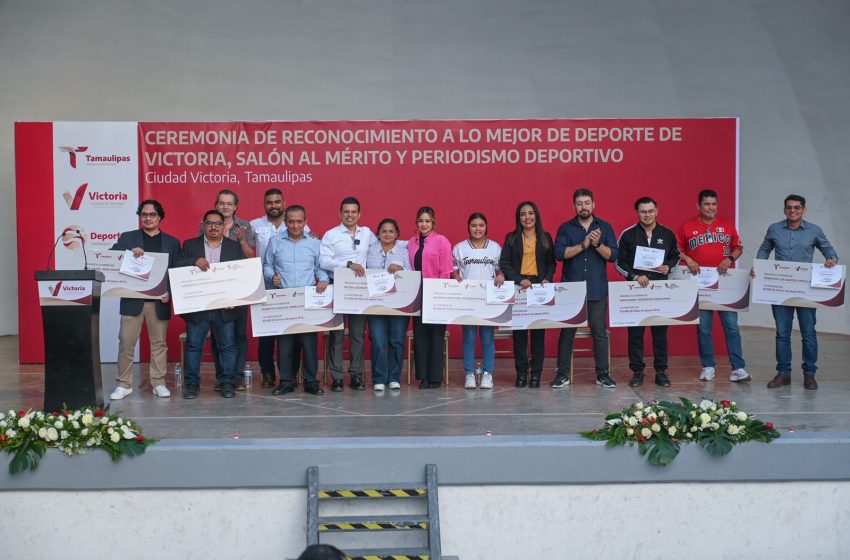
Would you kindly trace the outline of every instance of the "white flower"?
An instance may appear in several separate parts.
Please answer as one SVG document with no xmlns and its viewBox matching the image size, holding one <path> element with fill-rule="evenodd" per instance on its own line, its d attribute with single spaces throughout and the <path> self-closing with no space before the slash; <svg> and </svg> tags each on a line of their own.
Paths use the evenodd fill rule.
<svg viewBox="0 0 850 560">
<path fill-rule="evenodd" d="M 112 427 L 108 428 L 107 433 L 111 435 L 111 434 L 115 433 L 115 431 Z"/>
<path fill-rule="evenodd" d="M 59 438 L 59 434 L 55 428 L 51 427 L 47 429 L 47 439 L 51 441 L 57 441 Z"/>
<path fill-rule="evenodd" d="M 635 417 L 630 417 L 628 421 L 629 426 L 635 427 L 638 423 Z"/>
<path fill-rule="evenodd" d="M 662 427 L 658 424 L 656 423 L 651 425 L 651 431 L 656 433 L 660 432 L 661 428 Z"/>
<path fill-rule="evenodd" d="M 711 421 L 711 416 L 706 413 L 702 413 L 699 418 L 701 423 L 701 424 L 705 425 Z"/>
<path fill-rule="evenodd" d="M 90 447 L 94 445 L 94 439 L 88 439 L 86 442 L 86 446 Z"/>
<path fill-rule="evenodd" d="M 628 428 L 627 430 L 627 434 L 631 436 L 632 435 L 634 435 L 635 431 L 633 428 Z"/>
<path fill-rule="evenodd" d="M 650 422 L 655 422 L 657 418 L 656 415 L 652 414 L 651 414 L 647 416 L 647 420 Z"/>
<path fill-rule="evenodd" d="M 653 432 L 649 429 L 645 427 L 641 429 L 641 435 L 646 438 L 647 438 L 651 437 L 652 433 Z"/>
<path fill-rule="evenodd" d="M 676 435 L 677 431 L 677 430 L 676 426 L 672 426 L 668 428 L 668 435 L 671 436 L 671 437 Z"/>
<path fill-rule="evenodd" d="M 622 423 L 622 419 L 618 418 L 614 418 L 606 421 L 607 424 L 610 425 L 616 425 Z"/>
<path fill-rule="evenodd" d="M 70 435 L 68 431 L 62 430 L 60 433 L 60 438 L 63 439 L 67 439 L 69 436 Z"/>
<path fill-rule="evenodd" d="M 113 443 L 117 443 L 120 441 L 121 437 L 117 432 L 113 432 L 110 437 L 110 439 Z"/>
<path fill-rule="evenodd" d="M 736 415 L 737 420 L 742 421 L 742 422 L 747 420 L 748 417 L 746 413 L 742 412 L 737 412 Z"/>
<path fill-rule="evenodd" d="M 82 417 L 82 424 L 86 426 L 90 426 L 93 422 L 95 417 L 91 414 L 86 413 Z"/>
<path fill-rule="evenodd" d="M 121 429 L 122 434 L 125 439 L 135 439 L 136 435 L 128 426 L 122 424 Z"/>
<path fill-rule="evenodd" d="M 706 411 L 711 409 L 714 405 L 712 401 L 705 399 L 703 400 L 702 400 L 699 406 L 702 410 Z"/>
<path fill-rule="evenodd" d="M 61 420 L 57 420 L 54 424 L 54 427 L 58 429 L 60 429 L 63 427 L 63 423 Z"/>
<path fill-rule="evenodd" d="M 694 426 L 693 426 L 690 428 L 690 432 L 694 432 L 698 431 L 698 427 Z"/>
<path fill-rule="evenodd" d="M 23 416 L 25 417 L 21 417 L 18 421 L 18 424 L 19 428 L 24 429 L 28 428 L 30 425 L 30 421 L 29 416 Z"/>
<path fill-rule="evenodd" d="M 114 427 L 118 424 L 114 421 L 109 421 L 107 426 Z"/>
<path fill-rule="evenodd" d="M 41 427 L 38 431 L 38 434 L 40 438 L 45 439 L 47 438 L 47 430 L 45 427 Z"/>
<path fill-rule="evenodd" d="M 691 438 L 694 436 L 690 433 L 687 433 L 685 434 L 687 438 Z"/>
<path fill-rule="evenodd" d="M 0 428 L 6 428 L 7 426 L 8 425 L 6 420 L 5 419 L 0 421 Z"/>
<path fill-rule="evenodd" d="M 739 431 L 738 427 L 735 425 L 729 425 L 727 428 L 727 432 L 731 435 L 737 435 Z"/>
<path fill-rule="evenodd" d="M 637 411 L 636 411 L 634 416 L 639 420 L 643 418 L 643 412 L 639 410 Z"/>
<path fill-rule="evenodd" d="M 716 422 L 712 422 L 711 424 L 711 428 L 714 430 L 716 430 L 719 428 L 719 424 Z"/>
<path fill-rule="evenodd" d="M 100 424 L 102 425 L 106 425 L 109 421 L 107 417 L 105 416 L 100 418 Z"/>
<path fill-rule="evenodd" d="M 17 431 L 13 429 L 10 428 L 6 430 L 6 436 L 9 438 L 13 438 L 17 435 Z"/>
<path fill-rule="evenodd" d="M 717 406 L 714 404 L 712 404 L 710 408 L 711 411 L 713 412 L 717 410 Z"/>
<path fill-rule="evenodd" d="M 80 423 L 75 420 L 71 422 L 74 429 L 79 429 L 80 427 Z"/>
<path fill-rule="evenodd" d="M 87 428 L 83 428 L 81 431 L 81 435 L 86 436 L 89 434 L 89 429 Z"/>
<path fill-rule="evenodd" d="M 639 410 L 640 410 L 644 408 L 644 404 L 642 402 L 638 402 L 635 406 L 636 409 Z"/>
</svg>

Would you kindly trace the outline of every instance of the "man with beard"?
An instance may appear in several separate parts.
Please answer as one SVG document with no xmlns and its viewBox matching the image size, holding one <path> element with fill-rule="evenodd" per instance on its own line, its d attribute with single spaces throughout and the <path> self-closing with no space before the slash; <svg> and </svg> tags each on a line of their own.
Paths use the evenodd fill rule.
<svg viewBox="0 0 850 560">
<path fill-rule="evenodd" d="M 616 261 L 618 254 L 617 241 L 611 225 L 594 214 L 595 205 L 592 191 L 581 188 L 574 191 L 573 198 L 576 217 L 562 224 L 558 231 L 554 246 L 555 259 L 563 261 L 561 281 L 586 281 L 588 321 L 592 337 L 597 385 L 608 388 L 615 388 L 616 384 L 609 374 L 609 343 L 606 327 L 608 287 L 607 274 L 607 263 Z M 576 328 L 561 329 L 558 345 L 557 375 L 550 385 L 554 388 L 566 387 L 570 382 L 571 362 Z"/>
</svg>

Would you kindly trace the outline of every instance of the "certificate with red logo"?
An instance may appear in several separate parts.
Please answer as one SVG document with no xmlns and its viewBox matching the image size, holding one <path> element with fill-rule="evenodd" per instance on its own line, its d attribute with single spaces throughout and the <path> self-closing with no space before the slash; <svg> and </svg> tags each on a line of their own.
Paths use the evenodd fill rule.
<svg viewBox="0 0 850 560">
<path fill-rule="evenodd" d="M 393 280 L 391 284 L 385 275 L 389 275 L 386 271 L 368 269 L 365 276 L 357 277 L 350 268 L 335 268 L 334 273 L 334 289 L 333 312 L 341 314 L 385 315 L 405 316 L 419 315 L 421 304 L 419 296 L 421 277 L 421 272 L 401 270 L 392 274 Z M 372 291 L 375 293 L 376 281 L 383 280 L 378 282 L 383 292 L 370 295 L 370 276 L 372 280 Z"/>
<path fill-rule="evenodd" d="M 755 259 L 753 268 L 756 274 L 753 280 L 753 303 L 759 303 L 803 307 L 826 308 L 840 308 L 844 306 L 845 283 L 845 276 L 843 270 L 839 282 L 830 288 L 812 287 L 813 264 L 785 261 L 778 261 Z"/>
<path fill-rule="evenodd" d="M 609 320 L 612 327 L 696 324 L 699 319 L 699 285 L 696 279 L 667 279 L 669 280 L 650 281 L 646 287 L 642 287 L 638 282 L 609 282 Z"/>
<path fill-rule="evenodd" d="M 576 282 L 549 283 L 542 285 L 550 287 L 545 290 L 538 290 L 536 294 L 530 289 L 516 289 L 515 303 L 512 312 L 512 320 L 510 326 L 500 328 L 500 330 L 517 330 L 555 328 L 566 328 L 583 327 L 587 325 L 586 282 Z M 529 296 L 533 299 L 538 296 L 534 305 L 529 305 Z"/>
<path fill-rule="evenodd" d="M 125 262 L 127 253 L 133 254 L 129 251 L 113 250 L 101 250 L 96 252 L 89 258 L 88 268 L 100 271 L 106 276 L 101 289 L 101 297 L 139 298 L 144 299 L 158 298 L 168 291 L 167 273 L 169 254 L 146 252 L 143 259 L 149 263 L 149 268 L 145 267 L 144 274 L 131 275 L 120 272 L 122 268 L 129 269 Z"/>
<path fill-rule="evenodd" d="M 723 276 L 716 273 L 712 275 L 717 279 L 712 288 L 704 286 L 704 282 L 697 278 L 700 284 L 699 297 L 699 309 L 742 312 L 748 310 L 749 306 L 751 281 L 749 270 L 734 268 L 730 268 Z M 686 267 L 679 266 L 670 270 L 669 280 L 694 278 Z M 703 278 L 709 278 L 708 274 L 703 274 Z"/>
<path fill-rule="evenodd" d="M 211 264 L 206 272 L 195 266 L 182 267 L 169 269 L 171 292 L 175 313 L 179 314 L 255 304 L 265 302 L 266 296 L 262 271 L 261 259 L 257 258 L 245 259 Z"/>
<path fill-rule="evenodd" d="M 330 308 L 310 309 L 305 309 L 305 287 L 271 290 L 266 291 L 267 298 L 265 303 L 251 305 L 251 313 L 252 331 L 255 336 L 262 336 L 283 335 L 334 330 L 339 330 L 343 328 L 343 315 L 335 314 Z"/>
<path fill-rule="evenodd" d="M 508 326 L 511 322 L 511 305 L 505 303 L 497 304 L 487 303 L 487 284 L 492 280 L 468 280 L 460 281 L 449 279 L 423 279 L 422 315 L 424 323 L 496 326 Z"/>
</svg>

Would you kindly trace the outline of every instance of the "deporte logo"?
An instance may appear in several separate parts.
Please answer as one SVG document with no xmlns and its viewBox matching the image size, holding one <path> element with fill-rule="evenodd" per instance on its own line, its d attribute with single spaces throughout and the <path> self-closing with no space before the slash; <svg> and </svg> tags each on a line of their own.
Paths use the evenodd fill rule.
<svg viewBox="0 0 850 560">
<path fill-rule="evenodd" d="M 70 210 L 74 211 L 79 210 L 81 204 L 87 188 L 89 183 L 84 183 L 76 189 L 76 193 L 72 196 L 70 192 L 66 190 L 63 194 L 63 197 L 67 204 Z"/>
<path fill-rule="evenodd" d="M 70 167 L 75 168 L 77 167 L 77 159 L 76 154 L 82 152 L 86 152 L 89 148 L 86 146 L 79 146 L 75 147 L 67 146 L 60 146 L 59 149 L 60 151 L 65 152 L 69 154 L 69 161 Z"/>
<path fill-rule="evenodd" d="M 85 234 L 82 227 L 74 225 L 72 225 L 65 228 L 62 233 L 62 242 L 65 247 L 70 250 L 80 249 L 85 242 Z"/>
</svg>

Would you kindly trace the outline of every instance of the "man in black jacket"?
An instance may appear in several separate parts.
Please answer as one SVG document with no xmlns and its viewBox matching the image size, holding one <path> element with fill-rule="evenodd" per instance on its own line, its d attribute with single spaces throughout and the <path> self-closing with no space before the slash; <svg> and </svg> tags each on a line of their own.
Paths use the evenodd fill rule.
<svg viewBox="0 0 850 560">
<path fill-rule="evenodd" d="M 151 350 L 150 363 L 150 379 L 154 395 L 165 398 L 171 395 L 165 384 L 165 378 L 167 366 L 167 346 L 166 337 L 169 320 L 171 316 L 170 297 L 167 291 L 162 297 L 149 299 L 121 298 L 119 311 L 121 316 L 119 339 L 117 387 L 110 396 L 110 400 L 120 400 L 132 393 L 134 354 L 143 323 L 146 323 Z M 165 217 L 164 209 L 158 201 L 149 199 L 143 201 L 139 206 L 136 213 L 139 217 L 141 228 L 122 233 L 111 250 L 130 250 L 137 259 L 146 252 L 168 254 L 168 267 L 173 266 L 180 252 L 180 243 L 178 239 L 160 230 L 160 223 Z"/>
<path fill-rule="evenodd" d="M 186 322 L 187 336 L 184 356 L 185 382 L 183 393 L 183 399 L 193 399 L 197 397 L 200 381 L 200 369 L 202 351 L 208 329 L 212 330 L 217 342 L 217 355 L 222 367 L 222 372 L 217 381 L 221 388 L 222 398 L 234 398 L 236 348 L 234 323 L 238 316 L 238 310 L 230 308 L 188 313 L 182 316 Z M 240 244 L 223 236 L 224 216 L 217 210 L 208 210 L 201 223 L 204 232 L 202 236 L 185 240 L 177 266 L 196 266 L 203 271 L 209 270 L 211 264 L 243 259 L 244 255 Z"/>
<path fill-rule="evenodd" d="M 623 231 L 618 242 L 618 256 L 615 268 L 628 280 L 637 282 L 645 288 L 651 280 L 667 280 L 670 269 L 678 264 L 680 256 L 675 235 L 671 230 L 657 223 L 657 203 L 650 197 L 641 197 L 634 203 L 638 218 L 638 223 Z M 643 385 L 645 367 L 644 358 L 644 338 L 645 326 L 628 327 L 628 340 L 629 366 L 633 373 L 633 377 L 629 384 L 631 388 Z M 663 387 L 669 387 L 671 383 L 666 373 L 668 366 L 668 358 L 667 325 L 651 326 L 653 342 L 654 368 L 656 372 L 655 383 Z M 638 246 L 663 251 L 663 264 L 652 270 L 643 270 L 635 268 L 635 257 Z"/>
</svg>

